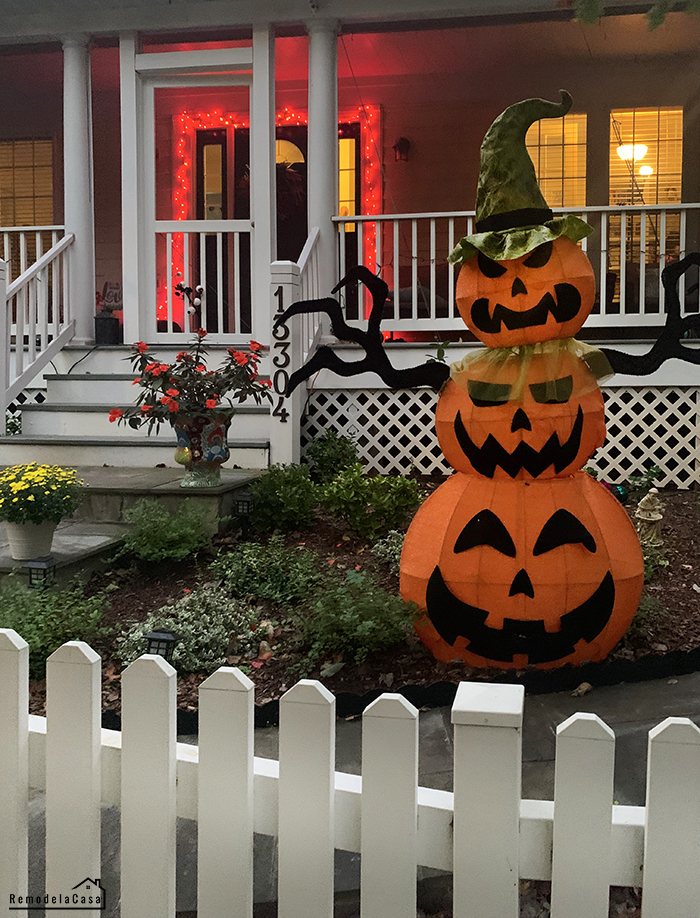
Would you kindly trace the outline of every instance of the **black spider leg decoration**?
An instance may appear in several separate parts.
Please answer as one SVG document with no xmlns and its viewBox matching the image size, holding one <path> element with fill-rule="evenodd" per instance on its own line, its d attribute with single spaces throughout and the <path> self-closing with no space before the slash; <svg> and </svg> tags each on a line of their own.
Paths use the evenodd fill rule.
<svg viewBox="0 0 700 918">
<path fill-rule="evenodd" d="M 397 369 L 392 366 L 384 349 L 380 327 L 388 294 L 388 285 L 363 265 L 353 267 L 333 290 L 334 294 L 342 288 L 359 281 L 369 290 L 372 296 L 372 305 L 366 332 L 348 325 L 343 315 L 340 304 L 331 297 L 315 300 L 300 301 L 291 305 L 275 320 L 275 327 L 296 315 L 318 312 L 324 312 L 331 318 L 331 330 L 335 337 L 343 341 L 351 341 L 364 348 L 365 356 L 361 360 L 350 362 L 344 361 L 328 346 L 321 346 L 305 364 L 290 376 L 285 395 L 289 396 L 299 384 L 322 369 L 328 369 L 345 378 L 365 372 L 376 372 L 389 387 L 396 389 L 426 386 L 438 391 L 449 377 L 449 367 L 442 363 L 430 361 L 416 367 Z"/>
<path fill-rule="evenodd" d="M 675 358 L 691 363 L 700 365 L 700 349 L 684 346 L 681 342 L 682 337 L 692 330 L 700 335 L 700 313 L 681 317 L 681 308 L 678 293 L 678 284 L 681 276 L 694 265 L 700 265 L 700 253 L 691 253 L 684 258 L 667 266 L 662 273 L 662 281 L 666 296 L 666 324 L 650 351 L 642 355 L 632 355 L 613 349 L 601 348 L 615 373 L 634 375 L 647 375 L 653 373 L 668 359 Z"/>
</svg>

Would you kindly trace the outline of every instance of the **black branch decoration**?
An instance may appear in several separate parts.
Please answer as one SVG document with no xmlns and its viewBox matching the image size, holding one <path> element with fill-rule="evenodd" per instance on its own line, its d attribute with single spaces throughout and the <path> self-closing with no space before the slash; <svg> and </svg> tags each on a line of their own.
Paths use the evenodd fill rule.
<svg viewBox="0 0 700 918">
<path fill-rule="evenodd" d="M 610 348 L 601 348 L 615 373 L 634 375 L 648 375 L 654 372 L 668 359 L 675 358 L 700 366 L 700 348 L 692 348 L 682 343 L 683 337 L 690 332 L 700 333 L 700 313 L 682 317 L 678 289 L 679 279 L 694 265 L 700 265 L 700 253 L 692 253 L 678 261 L 670 264 L 662 271 L 662 281 L 666 296 L 666 324 L 650 351 L 642 355 L 633 355 Z"/>
<path fill-rule="evenodd" d="M 291 305 L 275 320 L 275 327 L 296 315 L 324 312 L 330 317 L 332 334 L 340 340 L 353 342 L 361 346 L 366 354 L 361 360 L 349 362 L 343 360 L 328 346 L 321 346 L 305 364 L 291 375 L 286 392 L 288 397 L 299 384 L 322 369 L 327 369 L 345 378 L 364 372 L 375 372 L 390 387 L 396 389 L 426 386 L 439 391 L 449 376 L 449 366 L 436 361 L 428 361 L 423 364 L 412 368 L 398 369 L 392 366 L 384 349 L 381 328 L 384 306 L 388 297 L 388 285 L 363 265 L 352 268 L 333 290 L 333 294 L 353 283 L 360 282 L 368 289 L 372 297 L 372 305 L 366 331 L 348 325 L 339 302 L 331 297 L 315 300 L 300 301 Z"/>
</svg>

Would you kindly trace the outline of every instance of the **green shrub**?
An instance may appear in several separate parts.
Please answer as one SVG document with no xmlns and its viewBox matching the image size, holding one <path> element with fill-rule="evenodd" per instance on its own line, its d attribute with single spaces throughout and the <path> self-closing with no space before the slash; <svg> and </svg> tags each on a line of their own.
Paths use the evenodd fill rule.
<svg viewBox="0 0 700 918">
<path fill-rule="evenodd" d="M 0 628 L 13 628 L 29 645 L 30 656 L 29 661 L 31 679 L 43 679 L 46 658 L 66 641 L 75 640 L 90 642 L 106 632 L 97 626 L 106 608 L 106 599 L 103 595 L 85 596 L 82 586 L 59 590 L 45 590 L 31 589 L 13 578 L 8 578 L 0 589 Z"/>
<path fill-rule="evenodd" d="M 303 614 L 295 613 L 294 619 L 301 632 L 303 644 L 307 651 L 303 665 L 309 667 L 330 656 L 340 654 L 345 658 L 361 662 L 371 653 L 401 642 L 411 630 L 411 625 L 416 616 L 417 607 L 381 589 L 367 574 L 349 570 L 342 580 L 333 580 L 320 591 L 318 597 Z"/>
<path fill-rule="evenodd" d="M 659 599 L 644 592 L 641 597 L 638 609 L 628 629 L 627 634 L 631 637 L 647 635 L 649 630 L 653 628 L 660 620 L 664 612 Z"/>
<path fill-rule="evenodd" d="M 653 546 L 642 542 L 642 548 L 644 563 L 644 582 L 648 582 L 652 580 L 659 568 L 667 567 L 669 564 L 665 557 L 665 552 L 663 546 Z"/>
<path fill-rule="evenodd" d="M 278 464 L 270 467 L 268 471 L 253 483 L 252 488 L 255 498 L 255 504 L 251 521 L 254 528 L 260 532 L 302 530 L 310 527 L 314 520 L 314 510 L 318 502 L 318 494 L 316 486 L 311 480 L 307 466 Z"/>
<path fill-rule="evenodd" d="M 212 572 L 221 578 L 223 587 L 233 596 L 239 598 L 253 597 L 285 606 L 293 605 L 308 597 L 321 581 L 321 575 L 317 569 L 314 555 L 302 547 L 285 548 L 281 537 L 275 534 L 267 544 L 243 543 L 229 553 L 220 556 L 211 565 Z"/>
<path fill-rule="evenodd" d="M 124 538 L 122 553 L 132 553 L 140 559 L 155 562 L 165 560 L 183 560 L 209 545 L 211 541 L 206 508 L 197 506 L 189 500 L 182 501 L 173 515 L 159 501 L 151 499 L 138 500 L 133 508 L 125 512 L 125 518 L 133 525 Z"/>
<path fill-rule="evenodd" d="M 379 476 L 367 477 L 362 466 L 358 463 L 341 472 L 334 480 L 324 486 L 322 502 L 330 512 L 342 518 L 357 534 L 370 541 L 374 541 L 385 535 L 391 529 L 395 529 L 404 523 L 408 513 L 420 504 L 420 493 L 416 480 L 401 477 Z"/>
<path fill-rule="evenodd" d="M 354 442 L 348 438 L 338 434 L 334 429 L 328 429 L 321 436 L 314 439 L 307 449 L 306 456 L 311 468 L 311 473 L 314 480 L 320 483 L 326 483 L 332 480 L 338 473 L 359 461 L 358 451 Z"/>
<path fill-rule="evenodd" d="M 179 637 L 173 654 L 173 665 L 182 673 L 209 673 L 225 663 L 227 651 L 246 656 L 257 656 L 260 641 L 269 639 L 270 623 L 259 623 L 256 612 L 249 607 L 231 598 L 224 590 L 211 586 L 204 586 L 151 614 L 142 622 L 132 624 L 119 639 L 116 655 L 126 665 L 145 653 L 145 634 L 154 630 L 170 630 Z"/>
<path fill-rule="evenodd" d="M 655 486 L 655 481 L 662 471 L 658 465 L 653 465 L 641 473 L 630 475 L 626 483 L 629 492 L 633 500 L 638 501 L 648 493 L 651 487 Z"/>
<path fill-rule="evenodd" d="M 373 555 L 380 561 L 387 564 L 393 574 L 398 575 L 400 572 L 400 560 L 405 538 L 405 534 L 396 530 L 391 530 L 386 536 L 375 543 L 372 549 Z"/>
</svg>

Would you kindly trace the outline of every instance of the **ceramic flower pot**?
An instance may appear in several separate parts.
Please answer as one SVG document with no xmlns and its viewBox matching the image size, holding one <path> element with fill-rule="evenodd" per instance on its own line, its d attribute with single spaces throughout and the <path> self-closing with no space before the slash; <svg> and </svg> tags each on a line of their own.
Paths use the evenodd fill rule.
<svg viewBox="0 0 700 918">
<path fill-rule="evenodd" d="M 206 417 L 197 416 L 191 417 L 176 416 L 173 424 L 177 438 L 176 461 L 185 466 L 186 472 L 180 487 L 199 488 L 217 487 L 220 483 L 220 466 L 229 459 L 230 453 L 227 444 L 227 433 L 232 419 L 224 414 Z"/>
<path fill-rule="evenodd" d="M 38 523 L 27 522 L 23 523 L 12 523 L 5 520 L 5 527 L 9 543 L 11 557 L 15 560 L 21 561 L 39 558 L 50 554 L 53 538 L 57 523 L 49 520 Z"/>
</svg>

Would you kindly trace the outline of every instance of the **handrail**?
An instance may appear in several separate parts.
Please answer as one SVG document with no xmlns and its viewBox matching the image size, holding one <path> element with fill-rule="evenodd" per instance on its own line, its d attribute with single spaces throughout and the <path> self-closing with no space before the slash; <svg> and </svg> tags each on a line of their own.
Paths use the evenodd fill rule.
<svg viewBox="0 0 700 918">
<path fill-rule="evenodd" d="M 298 259 L 297 264 L 300 270 L 300 274 L 304 272 L 308 261 L 317 243 L 320 233 L 320 227 L 313 227 L 311 230 Z"/>
<path fill-rule="evenodd" d="M 67 234 L 37 261 L 7 287 L 6 296 L 8 299 L 16 294 L 21 288 L 25 286 L 45 268 L 65 249 L 74 241 L 74 234 Z"/>
<path fill-rule="evenodd" d="M 649 212 L 657 212 L 700 209 L 700 203 L 670 203 L 668 204 L 655 204 L 588 205 L 579 207 L 551 207 L 553 214 L 607 213 L 616 214 L 628 210 L 634 213 Z M 330 219 L 336 224 L 349 223 L 369 223 L 399 220 L 426 219 L 474 218 L 476 214 L 475 210 L 465 210 L 461 211 L 404 213 L 400 214 L 379 214 L 334 216 Z"/>
</svg>

